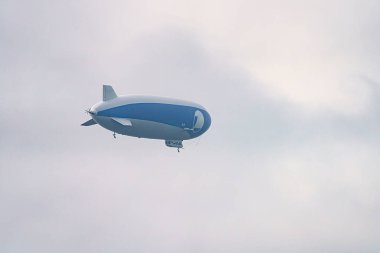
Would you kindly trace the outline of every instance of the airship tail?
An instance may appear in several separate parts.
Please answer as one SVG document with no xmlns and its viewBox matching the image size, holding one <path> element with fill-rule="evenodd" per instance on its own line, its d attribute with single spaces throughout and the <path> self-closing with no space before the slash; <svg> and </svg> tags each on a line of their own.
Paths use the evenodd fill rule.
<svg viewBox="0 0 380 253">
<path fill-rule="evenodd" d="M 83 126 L 89 126 L 97 124 L 93 119 L 91 119 L 87 121 L 80 125 Z"/>
<path fill-rule="evenodd" d="M 103 101 L 106 101 L 116 98 L 117 96 L 113 88 L 111 87 L 113 86 L 107 85 L 103 85 Z"/>
</svg>

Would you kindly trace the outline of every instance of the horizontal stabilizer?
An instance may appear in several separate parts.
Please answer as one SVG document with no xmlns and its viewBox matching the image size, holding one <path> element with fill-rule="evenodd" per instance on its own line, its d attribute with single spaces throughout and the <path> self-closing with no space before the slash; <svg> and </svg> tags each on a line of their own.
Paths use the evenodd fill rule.
<svg viewBox="0 0 380 253">
<path fill-rule="evenodd" d="M 117 96 L 113 88 L 111 87 L 113 86 L 107 85 L 103 85 L 103 101 L 105 101 L 113 99 L 117 97 Z"/>
<path fill-rule="evenodd" d="M 112 118 L 113 120 L 125 126 L 132 126 L 132 122 L 128 119 L 124 118 Z"/>
<path fill-rule="evenodd" d="M 89 126 L 97 124 L 93 119 L 91 119 L 87 121 L 84 123 L 80 125 L 82 126 Z"/>
</svg>

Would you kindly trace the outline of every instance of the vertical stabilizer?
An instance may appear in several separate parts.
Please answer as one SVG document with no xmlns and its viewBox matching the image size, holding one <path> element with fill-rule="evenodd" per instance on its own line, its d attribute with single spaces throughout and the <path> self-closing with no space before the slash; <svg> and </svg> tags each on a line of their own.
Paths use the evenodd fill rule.
<svg viewBox="0 0 380 253">
<path fill-rule="evenodd" d="M 113 86 L 107 85 L 103 85 L 103 101 L 105 101 L 113 99 L 117 97 L 117 96 L 113 88 L 111 87 Z"/>
</svg>

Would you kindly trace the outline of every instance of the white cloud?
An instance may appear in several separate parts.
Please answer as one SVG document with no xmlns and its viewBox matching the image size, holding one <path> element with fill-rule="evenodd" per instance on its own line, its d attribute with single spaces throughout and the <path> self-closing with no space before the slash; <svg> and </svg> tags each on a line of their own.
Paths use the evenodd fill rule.
<svg viewBox="0 0 380 253">
<path fill-rule="evenodd" d="M 196 39 L 200 41 L 214 57 L 236 64 L 250 73 L 252 79 L 259 80 L 269 94 L 291 102 L 312 111 L 332 111 L 349 115 L 367 113 L 371 90 L 365 83 L 357 82 L 357 76 L 367 75 L 378 80 L 380 78 L 374 66 L 379 64 L 379 55 L 378 38 L 373 36 L 380 21 L 375 10 L 379 7 L 376 1 L 307 1 L 271 1 L 267 2 L 227 1 L 206 1 L 187 3 L 172 1 L 145 1 L 140 3 L 131 5 L 133 12 L 132 16 L 136 18 L 134 25 L 126 24 L 134 31 L 139 30 L 140 34 L 153 32 L 168 26 L 175 26 L 191 31 Z"/>
<path fill-rule="evenodd" d="M 379 252 L 379 150 L 377 94 L 373 90 L 378 84 L 378 68 L 377 1 L 307 1 L 272 1 L 268 2 L 228 1 L 193 1 L 188 3 L 175 1 L 114 1 L 110 2 L 76 1 L 62 3 L 28 2 L 21 9 L 17 2 L 0 3 L 1 30 L 6 40 L 1 40 L 4 56 L 0 58 L 2 91 L 0 112 L 4 119 L 1 125 L 0 172 L 0 251 L 57 252 L 199 252 L 280 252 Z M 185 142 L 185 149 L 180 154 L 164 146 L 163 141 L 147 140 L 119 136 L 115 141 L 110 133 L 97 126 L 83 128 L 79 126 L 87 117 L 83 111 L 101 98 L 101 82 L 112 83 L 119 94 L 139 93 L 177 97 L 196 101 L 208 107 L 213 119 L 212 127 L 201 139 Z"/>
</svg>

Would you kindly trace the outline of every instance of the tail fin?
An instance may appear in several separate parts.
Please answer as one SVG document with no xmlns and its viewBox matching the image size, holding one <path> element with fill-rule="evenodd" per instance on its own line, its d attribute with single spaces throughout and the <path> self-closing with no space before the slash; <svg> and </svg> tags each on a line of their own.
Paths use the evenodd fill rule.
<svg viewBox="0 0 380 253">
<path fill-rule="evenodd" d="M 93 119 L 91 119 L 87 121 L 84 123 L 80 125 L 82 126 L 89 126 L 97 124 Z"/>
<path fill-rule="evenodd" d="M 103 85 L 103 101 L 105 101 L 113 99 L 117 97 L 117 96 L 113 88 L 111 87 L 113 86 L 107 85 Z"/>
</svg>

